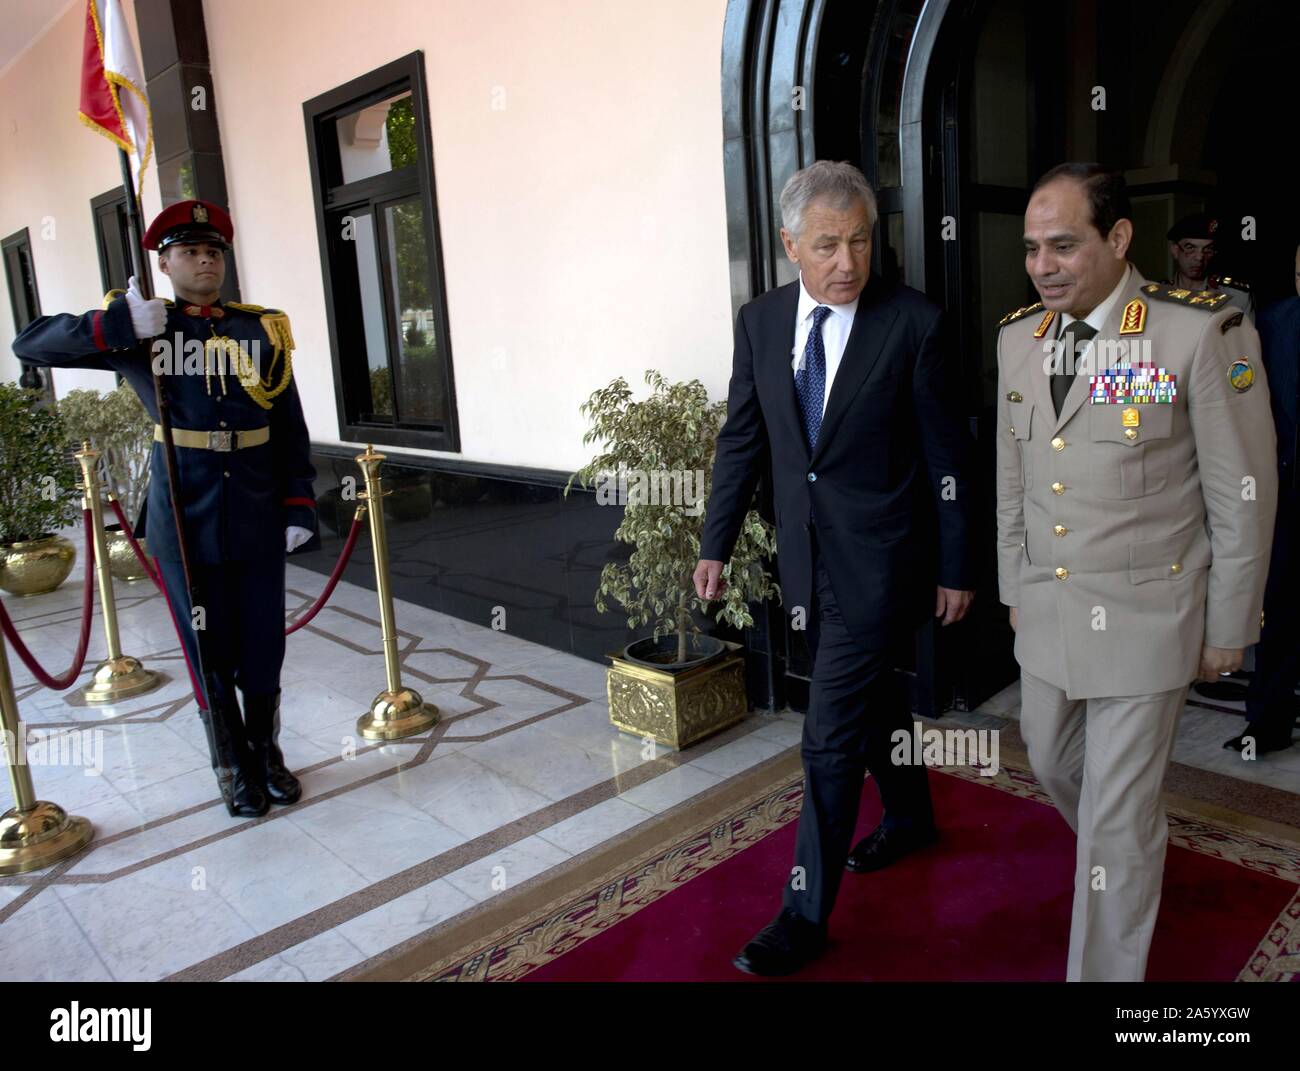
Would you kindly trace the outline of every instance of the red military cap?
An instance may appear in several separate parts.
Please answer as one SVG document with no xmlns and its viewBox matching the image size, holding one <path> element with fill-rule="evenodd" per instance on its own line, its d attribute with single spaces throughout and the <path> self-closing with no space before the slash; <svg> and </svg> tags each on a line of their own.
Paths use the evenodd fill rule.
<svg viewBox="0 0 1300 1071">
<path fill-rule="evenodd" d="M 197 200 L 185 200 L 166 207 L 151 223 L 142 240 L 146 249 L 162 250 L 173 244 L 182 243 L 209 242 L 229 250 L 233 236 L 233 224 L 227 212 L 214 203 Z"/>
</svg>

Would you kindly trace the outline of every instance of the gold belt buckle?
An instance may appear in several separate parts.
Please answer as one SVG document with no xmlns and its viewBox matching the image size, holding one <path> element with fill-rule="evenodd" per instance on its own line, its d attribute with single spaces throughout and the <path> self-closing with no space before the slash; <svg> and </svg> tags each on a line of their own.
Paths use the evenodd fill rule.
<svg viewBox="0 0 1300 1071">
<path fill-rule="evenodd" d="M 229 430 L 221 431 L 208 431 L 208 448 L 215 451 L 222 452 L 229 452 L 233 450 L 232 440 L 233 432 Z"/>
</svg>

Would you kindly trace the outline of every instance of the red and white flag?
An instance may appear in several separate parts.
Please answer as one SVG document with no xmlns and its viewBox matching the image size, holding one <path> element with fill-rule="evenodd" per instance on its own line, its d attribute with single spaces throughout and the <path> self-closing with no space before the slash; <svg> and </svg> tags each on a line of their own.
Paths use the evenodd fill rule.
<svg viewBox="0 0 1300 1071">
<path fill-rule="evenodd" d="M 89 127 L 106 136 L 132 157 L 134 175 L 139 176 L 147 165 L 152 151 L 151 115 L 140 65 L 119 0 L 87 0 L 80 101 L 80 120 Z M 137 176 L 136 196 L 141 190 Z"/>
</svg>

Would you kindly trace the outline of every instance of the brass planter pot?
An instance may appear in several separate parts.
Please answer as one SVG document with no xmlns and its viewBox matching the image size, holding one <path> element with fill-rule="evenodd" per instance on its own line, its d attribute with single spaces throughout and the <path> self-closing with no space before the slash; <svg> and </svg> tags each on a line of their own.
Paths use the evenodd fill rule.
<svg viewBox="0 0 1300 1071">
<path fill-rule="evenodd" d="M 146 578 L 147 574 L 141 566 L 119 525 L 107 526 L 105 531 L 111 575 L 116 579 L 126 581 L 134 581 Z M 137 540 L 141 548 L 147 555 L 148 549 L 145 539 L 141 538 Z"/>
<path fill-rule="evenodd" d="M 35 539 L 0 545 L 0 589 L 19 597 L 29 597 L 54 591 L 70 574 L 76 559 L 76 548 L 72 542 L 56 533 Z"/>
<path fill-rule="evenodd" d="M 727 653 L 681 670 L 671 671 L 629 661 L 622 652 L 609 654 L 611 665 L 606 674 L 611 723 L 621 730 L 679 750 L 743 720 L 749 708 L 745 683 L 744 657 L 739 644 L 726 642 Z"/>
</svg>

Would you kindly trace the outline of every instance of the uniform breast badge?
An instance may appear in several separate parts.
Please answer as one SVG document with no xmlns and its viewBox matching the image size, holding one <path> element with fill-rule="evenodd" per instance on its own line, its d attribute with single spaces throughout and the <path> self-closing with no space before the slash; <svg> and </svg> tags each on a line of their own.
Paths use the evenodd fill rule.
<svg viewBox="0 0 1300 1071">
<path fill-rule="evenodd" d="M 1250 389 L 1254 381 L 1254 375 L 1253 370 L 1248 359 L 1243 357 L 1232 362 L 1229 366 L 1227 372 L 1229 380 L 1233 388 L 1240 394 Z"/>
</svg>

